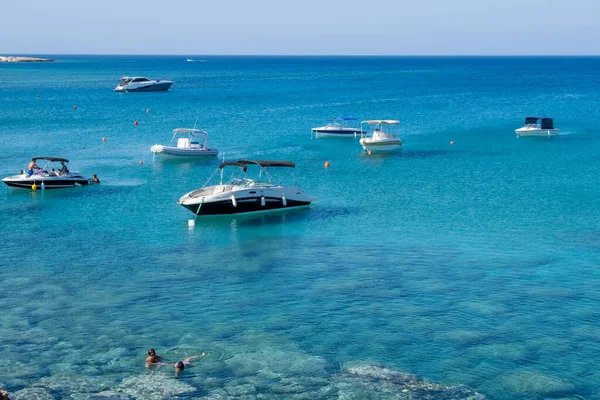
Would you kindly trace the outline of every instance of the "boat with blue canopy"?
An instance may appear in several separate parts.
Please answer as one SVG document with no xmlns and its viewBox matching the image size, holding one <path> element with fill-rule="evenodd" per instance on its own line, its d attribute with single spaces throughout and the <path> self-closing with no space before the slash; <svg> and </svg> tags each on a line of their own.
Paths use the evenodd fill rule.
<svg viewBox="0 0 600 400">
<path fill-rule="evenodd" d="M 356 117 L 348 116 L 341 116 L 337 117 L 334 117 L 331 122 L 324 126 L 320 127 L 312 128 L 312 133 L 314 133 L 316 138 L 327 137 L 356 137 L 365 132 L 360 127 L 359 121 Z"/>
</svg>

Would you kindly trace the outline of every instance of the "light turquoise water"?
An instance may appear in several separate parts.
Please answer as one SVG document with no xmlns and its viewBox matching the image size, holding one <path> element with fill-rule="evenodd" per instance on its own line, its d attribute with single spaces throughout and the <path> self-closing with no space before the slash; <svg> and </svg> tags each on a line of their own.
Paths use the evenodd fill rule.
<svg viewBox="0 0 600 400">
<path fill-rule="evenodd" d="M 100 186 L 61 191 L 0 190 L 2 254 L 0 265 L 0 386 L 12 392 L 38 390 L 57 398 L 86 398 L 111 388 L 138 398 L 199 398 L 226 393 L 290 398 L 300 393 L 309 398 L 366 398 L 365 393 L 326 390 L 351 363 L 365 363 L 417 374 L 436 382 L 466 385 L 493 399 L 600 398 L 600 343 L 599 148 L 600 58 L 268 58 L 196 57 L 207 61 L 187 64 L 184 57 L 88 57 L 58 56 L 55 64 L 0 65 L 0 176 L 23 170 L 31 156 L 48 155 L 69 157 L 72 169 L 101 178 Z M 172 128 L 193 126 L 195 118 L 226 158 L 272 158 L 296 161 L 296 175 L 306 192 L 320 198 L 309 209 L 258 216 L 199 219 L 191 231 L 186 222 L 193 215 L 175 203 L 181 195 L 202 185 L 220 161 L 153 163 L 149 146 L 170 141 Z M 367 156 L 356 140 L 311 139 L 309 130 L 340 114 L 367 119 L 400 119 L 404 149 L 395 155 Z M 566 135 L 553 139 L 514 138 L 526 114 L 549 114 Z M 122 74 L 174 79 L 175 83 L 167 93 L 112 93 Z M 171 367 L 147 371 L 143 361 L 149 346 L 172 361 L 203 352 L 207 356 L 175 380 Z M 144 393 L 150 381 L 166 390 Z"/>
</svg>

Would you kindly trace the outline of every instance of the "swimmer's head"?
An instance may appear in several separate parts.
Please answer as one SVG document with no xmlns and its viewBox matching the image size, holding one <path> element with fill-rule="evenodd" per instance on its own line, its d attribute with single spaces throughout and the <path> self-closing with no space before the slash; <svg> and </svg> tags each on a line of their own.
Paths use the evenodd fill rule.
<svg viewBox="0 0 600 400">
<path fill-rule="evenodd" d="M 148 350 L 148 355 L 151 356 L 155 356 L 156 354 L 154 349 L 153 348 Z"/>
<path fill-rule="evenodd" d="M 184 369 L 184 363 L 182 361 L 178 361 L 175 365 L 176 372 L 177 371 L 179 371 Z"/>
</svg>

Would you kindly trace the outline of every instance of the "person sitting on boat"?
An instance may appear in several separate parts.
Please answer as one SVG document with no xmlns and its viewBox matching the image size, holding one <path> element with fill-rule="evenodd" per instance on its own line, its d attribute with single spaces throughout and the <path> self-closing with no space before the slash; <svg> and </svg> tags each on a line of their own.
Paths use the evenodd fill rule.
<svg viewBox="0 0 600 400">
<path fill-rule="evenodd" d="M 28 175 L 28 176 L 32 176 L 34 172 L 34 170 L 40 169 L 40 167 L 36 164 L 36 160 L 34 157 L 30 163 L 29 163 L 26 171 Z"/>
<path fill-rule="evenodd" d="M 69 171 L 67 167 L 64 162 L 61 161 L 61 166 L 62 166 L 61 170 L 56 174 L 60 176 L 68 175 L 69 173 Z"/>
<path fill-rule="evenodd" d="M 100 181 L 95 173 L 93 176 L 92 182 L 96 184 L 99 184 L 100 182 Z"/>
</svg>

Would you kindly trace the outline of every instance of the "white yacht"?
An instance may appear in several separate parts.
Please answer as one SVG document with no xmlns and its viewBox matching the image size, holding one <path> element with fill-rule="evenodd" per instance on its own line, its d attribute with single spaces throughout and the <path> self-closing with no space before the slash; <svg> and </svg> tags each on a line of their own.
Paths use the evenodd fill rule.
<svg viewBox="0 0 600 400">
<path fill-rule="evenodd" d="M 304 190 L 299 187 L 297 182 L 292 186 L 282 184 L 292 174 L 295 163 L 288 161 L 264 160 L 240 160 L 233 162 L 222 162 L 203 187 L 190 192 L 184 195 L 178 200 L 179 204 L 199 216 L 210 215 L 234 214 L 294 208 L 310 205 L 314 198 L 305 194 Z M 272 183 L 269 169 L 275 167 L 286 167 L 291 169 L 277 184 Z M 247 169 L 258 167 L 258 177 L 254 180 L 247 175 Z M 234 167 L 228 180 L 224 180 L 224 171 L 225 167 Z M 210 182 L 218 172 L 220 178 L 218 184 L 209 186 Z"/>
<path fill-rule="evenodd" d="M 193 128 L 177 128 L 173 130 L 173 136 L 169 145 L 163 145 L 157 144 L 151 147 L 150 149 L 154 156 L 158 155 L 164 158 L 180 159 L 189 158 L 191 159 L 209 157 L 218 155 L 218 150 L 213 148 L 208 148 L 208 134 L 206 131 Z M 197 138 L 203 138 L 202 143 Z"/>
<path fill-rule="evenodd" d="M 517 137 L 518 138 L 522 136 L 536 136 L 547 137 L 559 135 L 561 130 L 554 127 L 554 123 L 552 118 L 544 117 L 526 117 L 524 126 L 520 128 L 515 130 Z"/>
<path fill-rule="evenodd" d="M 68 166 L 69 161 L 66 158 L 42 156 L 44 157 L 36 157 L 32 160 L 37 163 L 39 161 L 46 161 L 43 167 L 37 168 L 31 171 L 21 171 L 19 174 L 3 178 L 2 181 L 8 186 L 17 188 L 36 189 L 38 186 L 41 190 L 48 189 L 67 188 L 88 185 L 90 180 L 80 175 L 79 172 L 69 171 Z"/>
<path fill-rule="evenodd" d="M 364 132 L 358 125 L 358 119 L 354 117 L 343 116 L 333 118 L 331 122 L 324 126 L 320 127 L 312 128 L 311 132 L 314 133 L 316 138 L 327 137 L 356 137 Z"/>
<path fill-rule="evenodd" d="M 123 92 L 162 91 L 166 91 L 170 88 L 174 81 L 166 80 L 153 80 L 143 77 L 135 77 L 123 76 L 114 91 Z"/>
<path fill-rule="evenodd" d="M 400 150 L 403 144 L 399 137 L 399 121 L 395 120 L 368 120 L 362 122 L 361 127 L 367 134 L 363 134 L 359 142 L 365 151 L 374 153 L 389 152 Z"/>
</svg>

